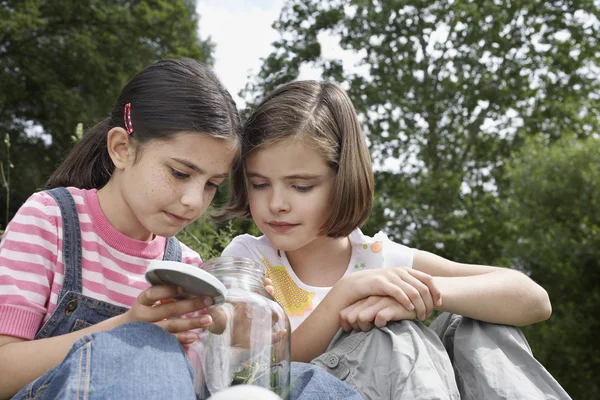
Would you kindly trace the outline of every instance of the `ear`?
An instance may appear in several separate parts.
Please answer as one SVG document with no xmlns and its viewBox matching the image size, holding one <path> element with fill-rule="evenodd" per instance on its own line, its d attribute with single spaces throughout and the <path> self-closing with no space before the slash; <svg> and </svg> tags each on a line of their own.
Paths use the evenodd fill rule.
<svg viewBox="0 0 600 400">
<path fill-rule="evenodd" d="M 135 149 L 132 142 L 129 134 L 122 128 L 118 127 L 114 127 L 107 133 L 107 149 L 116 169 L 124 169 L 133 159 Z"/>
</svg>

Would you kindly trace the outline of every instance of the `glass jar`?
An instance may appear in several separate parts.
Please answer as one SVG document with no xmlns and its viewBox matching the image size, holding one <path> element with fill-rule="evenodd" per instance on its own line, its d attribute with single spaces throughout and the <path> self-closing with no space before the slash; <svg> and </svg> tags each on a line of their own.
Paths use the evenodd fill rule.
<svg viewBox="0 0 600 400">
<path fill-rule="evenodd" d="M 290 385 L 290 340 L 291 332 L 289 320 L 283 309 L 264 288 L 266 270 L 264 266 L 249 259 L 238 257 L 217 257 L 204 262 L 202 268 L 216 277 L 223 283 L 227 291 L 224 299 L 216 299 L 216 304 L 207 311 L 213 318 L 213 323 L 210 328 L 200 333 L 200 339 L 194 344 L 196 360 L 194 381 L 196 392 L 200 399 L 207 399 L 210 395 L 230 386 L 240 384 L 249 384 L 261 386 L 274 392 L 285 399 L 289 399 Z"/>
</svg>

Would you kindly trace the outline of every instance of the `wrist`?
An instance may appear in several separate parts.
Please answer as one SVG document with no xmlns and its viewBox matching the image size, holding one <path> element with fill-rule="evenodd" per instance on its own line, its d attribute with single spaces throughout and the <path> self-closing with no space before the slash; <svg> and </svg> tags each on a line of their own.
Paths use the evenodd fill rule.
<svg viewBox="0 0 600 400">
<path fill-rule="evenodd" d="M 432 276 L 432 280 L 435 286 L 439 290 L 440 296 L 441 304 L 434 303 L 434 310 L 439 311 L 446 311 L 445 307 L 445 303 L 447 303 L 449 299 L 448 298 L 449 291 L 448 290 L 448 277 Z"/>
<path fill-rule="evenodd" d="M 353 290 L 354 280 L 352 276 L 355 274 L 351 274 L 343 277 L 333 286 L 329 293 L 332 301 L 335 301 L 337 307 L 340 311 L 349 306 L 353 304 L 360 299 L 358 298 L 354 299 L 356 290 Z"/>
<path fill-rule="evenodd" d="M 129 323 L 134 321 L 131 317 L 129 310 L 124 313 L 108 319 L 106 321 L 109 326 L 107 327 L 110 329 Z"/>
</svg>

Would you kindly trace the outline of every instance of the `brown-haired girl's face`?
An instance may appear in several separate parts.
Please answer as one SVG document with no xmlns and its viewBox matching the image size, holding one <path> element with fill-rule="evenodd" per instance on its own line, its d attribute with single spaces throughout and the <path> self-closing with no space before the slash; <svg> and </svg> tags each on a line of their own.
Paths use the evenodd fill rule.
<svg viewBox="0 0 600 400">
<path fill-rule="evenodd" d="M 275 247 L 284 251 L 293 251 L 303 247 L 316 239 L 324 223 L 330 215 L 331 194 L 335 179 L 335 173 L 327 164 L 323 156 L 312 146 L 307 145 L 302 141 L 289 138 L 258 149 L 246 158 L 246 173 L 248 184 L 248 195 L 251 214 L 257 226 L 268 238 Z"/>
<path fill-rule="evenodd" d="M 123 171 L 120 178 L 120 188 L 127 206 L 139 224 L 140 234 L 147 232 L 166 237 L 173 236 L 204 213 L 215 195 L 217 188 L 227 176 L 232 162 L 236 153 L 235 148 L 230 141 L 195 132 L 184 132 L 176 135 L 174 139 L 169 141 L 155 140 L 145 144 L 141 154 L 135 162 L 131 161 Z"/>
</svg>

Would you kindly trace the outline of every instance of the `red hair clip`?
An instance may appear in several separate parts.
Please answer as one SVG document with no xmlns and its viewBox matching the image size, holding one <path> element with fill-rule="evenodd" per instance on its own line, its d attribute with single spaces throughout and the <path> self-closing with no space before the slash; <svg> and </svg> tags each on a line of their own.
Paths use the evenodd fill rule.
<svg viewBox="0 0 600 400">
<path fill-rule="evenodd" d="M 134 130 L 131 120 L 131 103 L 127 103 L 124 107 L 124 122 L 125 128 L 128 134 L 131 135 L 133 134 Z"/>
</svg>

